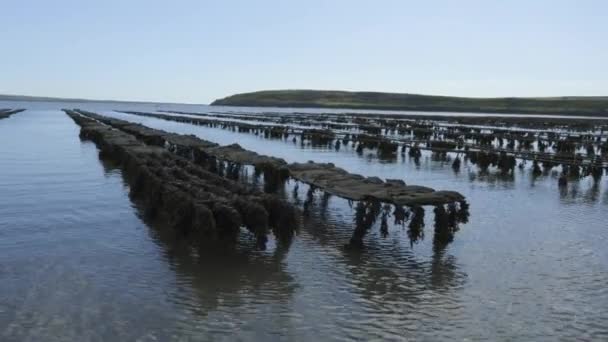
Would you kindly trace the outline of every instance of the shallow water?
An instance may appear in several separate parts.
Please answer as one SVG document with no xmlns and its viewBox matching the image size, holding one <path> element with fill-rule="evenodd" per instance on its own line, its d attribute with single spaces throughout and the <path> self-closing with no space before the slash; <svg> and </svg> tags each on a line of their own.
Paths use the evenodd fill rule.
<svg viewBox="0 0 608 342">
<path fill-rule="evenodd" d="M 473 166 L 466 166 L 456 175 L 448 162 L 435 161 L 426 153 L 418 166 L 405 157 L 394 162 L 382 161 L 371 155 L 358 156 L 354 151 L 312 148 L 278 140 L 267 140 L 253 135 L 116 113 L 112 109 L 150 111 L 162 107 L 149 105 L 26 103 L 0 103 L 0 107 L 25 107 L 30 109 L 0 122 L 0 341 L 76 340 L 346 340 L 350 339 L 469 340 L 608 340 L 608 248 L 608 195 L 605 176 L 598 185 L 590 179 L 570 183 L 567 189 L 559 191 L 556 176 L 549 174 L 533 179 L 528 170 L 518 170 L 510 180 L 492 174 L 481 176 Z M 385 239 L 375 228 L 366 238 L 367 248 L 363 253 L 346 252 L 342 247 L 352 232 L 353 213 L 344 199 L 318 197 L 311 215 L 289 247 L 271 242 L 265 251 L 256 250 L 246 237 L 235 251 L 213 251 L 174 239 L 159 225 L 141 220 L 137 207 L 130 199 L 119 168 L 109 162 L 100 161 L 95 144 L 78 140 L 79 127 L 57 108 L 80 107 L 170 131 L 193 134 L 224 144 L 237 142 L 244 147 L 292 161 L 326 161 L 364 175 L 404 179 L 407 183 L 463 192 L 471 206 L 471 220 L 456 234 L 455 241 L 443 250 L 432 248 L 432 210 L 427 209 L 425 240 L 411 247 L 405 231 L 393 226 Z"/>
</svg>

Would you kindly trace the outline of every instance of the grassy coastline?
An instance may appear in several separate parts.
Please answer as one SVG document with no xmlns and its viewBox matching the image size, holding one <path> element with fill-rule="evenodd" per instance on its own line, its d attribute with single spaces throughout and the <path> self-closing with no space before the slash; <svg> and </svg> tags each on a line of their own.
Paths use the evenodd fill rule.
<svg viewBox="0 0 608 342">
<path fill-rule="evenodd" d="M 263 91 L 238 94 L 214 101 L 211 105 L 273 107 L 310 107 L 385 110 L 407 110 L 437 112 L 461 112 L 484 113 L 520 114 L 548 114 L 602 116 L 608 116 L 608 97 L 553 97 L 519 98 L 514 97 L 504 98 L 473 98 L 407 94 L 371 92 L 322 91 L 314 90 L 279 90 L 275 91 Z"/>
</svg>

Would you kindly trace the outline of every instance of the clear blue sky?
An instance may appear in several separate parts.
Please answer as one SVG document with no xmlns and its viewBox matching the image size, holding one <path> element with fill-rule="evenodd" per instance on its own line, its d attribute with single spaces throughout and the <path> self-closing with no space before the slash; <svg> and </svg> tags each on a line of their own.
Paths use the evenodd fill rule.
<svg viewBox="0 0 608 342">
<path fill-rule="evenodd" d="M 608 0 L 449 1 L 317 0 L 294 1 L 166 0 L 2 0 L 0 4 L 0 93 L 107 99 L 123 99 L 205 103 L 233 93 L 269 89 L 326 89 L 367 90 L 469 96 L 608 95 Z"/>
</svg>

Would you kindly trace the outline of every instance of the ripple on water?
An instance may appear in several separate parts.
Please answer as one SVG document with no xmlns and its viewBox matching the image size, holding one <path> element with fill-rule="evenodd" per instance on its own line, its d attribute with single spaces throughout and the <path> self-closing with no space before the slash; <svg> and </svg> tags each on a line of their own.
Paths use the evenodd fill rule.
<svg viewBox="0 0 608 342">
<path fill-rule="evenodd" d="M 26 111 L 0 123 L 0 255 L 0 340 L 200 340 L 241 338 L 247 340 L 350 340 L 354 339 L 411 340 L 606 340 L 608 315 L 608 253 L 606 249 L 606 180 L 594 188 L 587 180 L 572 184 L 561 194 L 550 175 L 533 180 L 524 172 L 509 180 L 466 172 L 455 175 L 450 167 L 425 157 L 417 167 L 405 159 L 395 163 L 384 163 L 349 152 L 320 151 L 225 131 L 148 119 L 144 122 L 156 128 L 200 135 L 211 140 L 238 143 L 263 153 L 282 154 L 299 161 L 311 159 L 331 161 L 354 172 L 461 191 L 471 203 L 471 221 L 456 235 L 456 241 L 445 249 L 432 248 L 432 215 L 426 215 L 426 239 L 411 247 L 404 229 L 393 226 L 385 239 L 375 230 L 367 237 L 367 248 L 363 254 L 342 249 L 352 233 L 353 212 L 345 201 L 330 197 L 325 208 L 319 201 L 290 247 L 271 241 L 267 251 L 253 250 L 246 236 L 236 251 L 213 251 L 185 244 L 151 223 L 142 221 L 135 205 L 129 199 L 119 169 L 109 163 L 100 162 L 94 145 L 78 141 L 78 128 L 60 111 Z M 123 118 L 135 120 L 133 116 L 115 114 Z"/>
</svg>

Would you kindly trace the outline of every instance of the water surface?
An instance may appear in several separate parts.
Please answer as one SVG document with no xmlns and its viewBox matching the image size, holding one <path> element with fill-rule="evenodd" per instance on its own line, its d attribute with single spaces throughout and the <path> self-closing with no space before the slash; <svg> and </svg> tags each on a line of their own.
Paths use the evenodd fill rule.
<svg viewBox="0 0 608 342">
<path fill-rule="evenodd" d="M 401 339 L 435 341 L 442 340 L 608 340 L 608 248 L 608 195 L 605 176 L 598 184 L 589 179 L 570 183 L 567 189 L 559 191 L 555 175 L 549 174 L 533 179 L 528 170 L 517 170 L 511 179 L 478 172 L 474 166 L 464 164 L 460 173 L 454 173 L 449 162 L 435 160 L 425 153 L 419 166 L 406 158 L 383 162 L 366 152 L 362 157 L 347 148 L 339 152 L 221 130 L 111 112 L 115 109 L 148 111 L 168 108 L 142 104 L 114 104 L 0 103 L 0 107 L 29 108 L 0 123 L 0 341 L 108 340 L 298 340 Z M 471 206 L 471 220 L 457 234 L 454 242 L 444 249 L 432 248 L 432 210 L 427 210 L 426 239 L 411 246 L 405 230 L 394 226 L 385 238 L 376 229 L 366 237 L 367 249 L 360 254 L 342 249 L 352 233 L 353 213 L 344 199 L 318 197 L 311 214 L 290 246 L 271 242 L 266 251 L 255 250 L 254 243 L 245 237 L 234 251 L 219 251 L 181 241 L 154 222 L 144 222 L 136 205 L 130 199 L 118 166 L 99 159 L 95 144 L 78 139 L 79 127 L 61 111 L 60 107 L 80 107 L 170 131 L 192 134 L 223 144 L 237 142 L 244 147 L 291 161 L 330 161 L 350 171 L 366 175 L 402 179 L 409 183 L 463 192 Z M 167 109 L 186 110 L 174 104 Z"/>
</svg>

